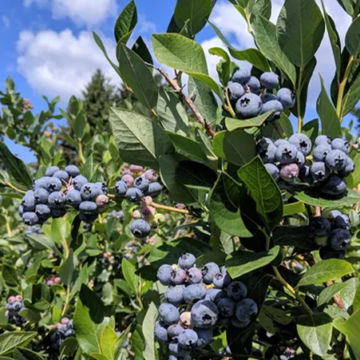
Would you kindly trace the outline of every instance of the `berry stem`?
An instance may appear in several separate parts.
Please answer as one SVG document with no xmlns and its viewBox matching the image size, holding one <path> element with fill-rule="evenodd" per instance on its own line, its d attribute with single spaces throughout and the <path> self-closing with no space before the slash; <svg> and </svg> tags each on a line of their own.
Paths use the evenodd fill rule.
<svg viewBox="0 0 360 360">
<path fill-rule="evenodd" d="M 150 205 L 151 206 L 157 209 L 165 210 L 179 213 L 184 214 L 190 214 L 190 212 L 189 211 L 184 209 L 180 209 L 173 207 L 163 205 L 152 202 Z"/>
<path fill-rule="evenodd" d="M 210 136 L 213 137 L 217 134 L 216 133 L 212 128 L 211 125 L 209 125 L 200 113 L 193 101 L 189 96 L 186 96 L 182 89 L 178 84 L 178 81 L 171 78 L 164 70 L 149 63 L 145 63 L 149 66 L 153 68 L 159 72 L 166 80 L 171 87 L 179 94 L 181 98 L 185 101 L 192 111 L 196 119 L 200 124 L 204 126 Z"/>
<path fill-rule="evenodd" d="M 6 226 L 8 237 L 11 237 L 12 236 L 12 232 L 8 216 L 7 215 L 7 210 L 4 214 L 4 215 L 6 222 Z"/>
<path fill-rule="evenodd" d="M 16 191 L 17 192 L 21 194 L 25 194 L 26 192 L 17 188 L 9 182 L 7 181 L 5 181 L 4 184 L 9 187 Z"/>
<path fill-rule="evenodd" d="M 68 284 L 67 289 L 66 295 L 66 299 L 62 312 L 62 316 L 64 316 L 66 312 L 68 304 L 69 304 L 70 298 L 70 287 Z"/>
<path fill-rule="evenodd" d="M 85 164 L 85 159 L 83 153 L 82 143 L 80 139 L 78 141 L 78 153 L 80 160 L 82 164 Z"/>
<path fill-rule="evenodd" d="M 236 118 L 236 115 L 231 104 L 228 93 L 228 89 L 226 87 L 224 90 L 226 102 L 226 110 L 230 113 L 233 118 Z"/>
<path fill-rule="evenodd" d="M 340 123 L 341 123 L 343 119 L 341 115 L 343 99 L 346 85 L 354 62 L 354 57 L 350 55 L 349 61 L 347 67 L 345 71 L 344 77 L 342 81 L 339 85 L 339 89 L 337 101 L 336 111 L 339 118 Z"/>
<path fill-rule="evenodd" d="M 272 124 L 274 128 L 280 137 L 281 138 L 283 138 L 281 139 L 285 138 L 285 136 L 281 127 L 277 121 L 276 120 L 272 122 Z"/>
</svg>

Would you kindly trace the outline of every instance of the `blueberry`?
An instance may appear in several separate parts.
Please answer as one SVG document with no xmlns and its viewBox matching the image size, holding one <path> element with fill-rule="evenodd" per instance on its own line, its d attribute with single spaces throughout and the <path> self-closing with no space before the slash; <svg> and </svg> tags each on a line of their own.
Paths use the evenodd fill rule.
<svg viewBox="0 0 360 360">
<path fill-rule="evenodd" d="M 15 301 L 12 305 L 12 309 L 16 312 L 20 312 L 22 310 L 23 306 L 21 302 L 17 301 Z"/>
<path fill-rule="evenodd" d="M 168 346 L 169 352 L 172 354 L 180 357 L 183 358 L 190 355 L 190 352 L 187 350 L 181 347 L 180 346 L 177 340 L 176 341 L 170 342 L 170 344 Z"/>
<path fill-rule="evenodd" d="M 116 181 L 115 187 L 115 191 L 117 196 L 125 196 L 128 189 L 128 187 L 124 181 L 122 180 L 117 182 Z"/>
<path fill-rule="evenodd" d="M 262 106 L 261 114 L 264 114 L 269 111 L 274 110 L 274 111 L 267 119 L 268 122 L 274 121 L 279 119 L 283 111 L 283 107 L 281 103 L 277 100 L 271 100 L 267 102 Z"/>
<path fill-rule="evenodd" d="M 213 283 L 215 287 L 220 289 L 227 286 L 231 281 L 231 279 L 228 273 L 219 272 L 214 276 L 213 281 Z"/>
<path fill-rule="evenodd" d="M 295 146 L 289 143 L 285 144 L 282 144 L 277 148 L 275 156 L 276 156 L 276 160 L 280 162 L 282 164 L 289 164 L 294 162 L 296 158 L 297 154 L 297 150 Z"/>
<path fill-rule="evenodd" d="M 74 207 L 76 209 L 78 209 L 82 201 L 81 195 L 80 191 L 73 189 L 74 190 L 69 190 L 66 195 L 66 199 L 67 203 Z"/>
<path fill-rule="evenodd" d="M 49 207 L 52 209 L 56 209 L 63 208 L 66 203 L 66 196 L 61 192 L 57 191 L 50 193 L 48 200 Z"/>
<path fill-rule="evenodd" d="M 30 194 L 30 193 L 28 194 L 24 194 L 26 195 L 22 198 L 21 205 L 23 207 L 24 211 L 29 212 L 33 211 L 35 209 L 36 201 L 34 193 Z"/>
<path fill-rule="evenodd" d="M 176 268 L 172 270 L 171 275 L 171 282 L 176 285 L 179 285 L 184 283 L 187 279 L 187 275 L 186 271 L 180 268 Z"/>
<path fill-rule="evenodd" d="M 277 96 L 276 96 L 273 94 L 269 93 L 265 93 L 261 95 L 261 99 L 263 103 L 264 104 L 270 101 L 274 100 L 278 100 Z"/>
<path fill-rule="evenodd" d="M 346 215 L 341 214 L 341 215 L 335 217 L 335 218 L 333 221 L 333 227 L 334 229 L 338 229 L 349 230 L 350 228 L 350 221 L 348 216 Z"/>
<path fill-rule="evenodd" d="M 340 251 L 344 250 L 350 245 L 351 241 L 351 235 L 348 231 L 341 229 L 335 229 L 330 233 L 328 241 L 329 245 L 330 248 L 335 251 Z"/>
<path fill-rule="evenodd" d="M 213 336 L 213 331 L 210 329 L 204 329 L 198 328 L 200 329 L 195 329 L 196 334 L 197 332 L 198 338 L 196 346 L 196 347 L 200 349 L 204 348 L 211 343 Z"/>
<path fill-rule="evenodd" d="M 331 146 L 330 145 L 326 143 L 323 143 L 315 147 L 313 154 L 313 157 L 314 161 L 318 162 L 322 162 L 326 160 L 325 159 L 327 155 L 331 150 Z"/>
<path fill-rule="evenodd" d="M 330 195 L 338 195 L 342 194 L 347 191 L 346 190 L 347 186 L 345 181 L 339 177 L 333 174 L 332 174 L 320 189 L 323 193 Z"/>
<path fill-rule="evenodd" d="M 319 135 L 315 140 L 315 146 L 318 146 L 322 144 L 326 144 L 331 145 L 332 141 L 332 139 L 326 135 Z"/>
<path fill-rule="evenodd" d="M 227 288 L 227 296 L 232 299 L 236 301 L 239 301 L 246 297 L 247 293 L 247 289 L 245 285 L 241 282 L 239 281 L 232 281 Z"/>
<path fill-rule="evenodd" d="M 204 298 L 206 294 L 206 291 L 204 286 L 200 284 L 191 284 L 184 289 L 183 294 L 184 301 L 187 303 L 191 303 L 195 301 L 196 300 L 200 300 Z"/>
<path fill-rule="evenodd" d="M 51 214 L 53 218 L 62 218 L 66 213 L 66 209 L 64 208 L 52 208 L 51 210 Z"/>
<path fill-rule="evenodd" d="M 355 169 L 355 165 L 353 161 L 350 157 L 347 157 L 346 160 L 345 168 L 341 171 L 338 172 L 338 175 L 342 177 L 346 177 L 353 173 Z"/>
<path fill-rule="evenodd" d="M 345 250 L 336 251 L 331 249 L 330 247 L 322 247 L 319 252 L 319 254 L 322 260 L 333 259 L 333 258 L 338 259 L 344 259 L 346 254 Z"/>
<path fill-rule="evenodd" d="M 20 205 L 18 211 L 19 216 L 22 217 L 24 213 L 24 209 L 22 205 Z"/>
<path fill-rule="evenodd" d="M 165 304 L 161 304 L 158 310 L 159 310 L 159 315 L 160 317 L 166 325 L 176 324 L 179 320 L 180 316 L 178 309 L 173 305 L 168 303 L 163 303 Z"/>
<path fill-rule="evenodd" d="M 298 151 L 297 154 L 295 161 L 295 163 L 300 167 L 298 168 L 302 168 L 305 164 L 305 157 L 302 152 Z"/>
<path fill-rule="evenodd" d="M 276 88 L 279 84 L 279 76 L 273 72 L 266 72 L 262 74 L 260 78 L 261 83 L 266 89 L 270 89 L 271 90 Z"/>
<path fill-rule="evenodd" d="M 330 172 L 325 163 L 323 162 L 315 162 L 311 165 L 310 169 L 310 173 L 313 179 L 314 180 L 320 182 L 324 181 L 325 180 L 329 177 L 330 173 Z"/>
<path fill-rule="evenodd" d="M 139 202 L 143 196 L 143 194 L 141 190 L 137 188 L 129 188 L 126 193 L 125 195 L 126 199 L 132 202 Z"/>
<path fill-rule="evenodd" d="M 43 177 L 34 181 L 34 182 L 33 186 L 34 190 L 41 188 L 48 190 L 48 183 L 51 178 L 52 177 Z"/>
<path fill-rule="evenodd" d="M 249 298 L 247 298 L 243 300 L 236 306 L 235 316 L 236 315 L 237 320 L 247 325 L 251 322 L 252 318 L 258 314 L 258 307 L 256 303 L 256 302 Z"/>
<path fill-rule="evenodd" d="M 184 329 L 181 325 L 177 324 L 172 324 L 174 325 L 170 325 L 167 329 L 167 335 L 171 338 L 178 338 L 178 337 L 184 330 Z"/>
<path fill-rule="evenodd" d="M 263 106 L 262 102 L 259 96 L 255 94 L 249 93 L 248 93 L 244 95 L 236 102 L 235 108 L 237 116 L 242 119 L 248 119 L 254 117 L 255 117 L 260 114 L 261 111 Z"/>
<path fill-rule="evenodd" d="M 277 139 L 274 143 L 275 146 L 278 147 L 281 145 L 285 144 L 289 144 L 288 140 L 282 139 Z"/>
<path fill-rule="evenodd" d="M 289 143 L 293 144 L 297 149 L 299 151 L 305 156 L 307 156 L 311 151 L 312 147 L 311 140 L 306 135 L 301 133 L 299 133 L 292 135 L 289 139 Z"/>
<path fill-rule="evenodd" d="M 228 83 L 228 91 L 229 99 L 231 103 L 236 103 L 237 100 L 246 93 L 243 87 L 240 83 L 234 82 L 232 82 L 232 81 Z"/>
<path fill-rule="evenodd" d="M 145 171 L 144 175 L 146 179 L 150 181 L 150 182 L 154 182 L 157 181 L 158 177 L 158 175 L 156 171 L 152 169 L 148 169 L 150 170 Z"/>
<path fill-rule="evenodd" d="M 280 176 L 280 172 L 277 166 L 271 163 L 267 163 L 266 165 L 265 163 L 265 167 L 267 171 L 273 178 L 276 182 L 278 181 Z"/>
<path fill-rule="evenodd" d="M 196 327 L 201 328 L 210 328 L 215 325 L 218 318 L 219 313 L 216 305 L 212 302 L 208 300 L 201 300 L 194 304 L 191 310 L 191 317 L 193 322 Z"/>
<path fill-rule="evenodd" d="M 277 93 L 278 100 L 280 101 L 285 109 L 289 109 L 295 106 L 296 96 L 295 92 L 287 88 L 281 88 Z"/>
<path fill-rule="evenodd" d="M 52 177 L 47 180 L 47 190 L 50 192 L 58 192 L 60 191 L 62 187 L 62 183 L 60 179 Z"/>
<path fill-rule="evenodd" d="M 151 226 L 145 220 L 139 219 L 135 219 L 131 224 L 130 230 L 133 235 L 138 238 L 145 238 L 150 234 L 151 230 Z"/>
<path fill-rule="evenodd" d="M 156 182 L 151 182 L 153 183 L 150 183 L 148 188 L 146 192 L 146 195 L 151 197 L 155 197 L 161 194 L 162 190 L 162 187 L 160 183 Z"/>
<path fill-rule="evenodd" d="M 350 153 L 351 149 L 351 144 L 347 141 L 343 139 L 339 138 L 332 140 L 331 145 L 333 150 L 340 150 L 346 154 L 348 155 Z"/>
<path fill-rule="evenodd" d="M 226 292 L 220 289 L 211 288 L 213 289 L 207 289 L 205 299 L 213 302 L 216 303 L 221 299 L 225 297 L 226 297 Z"/>
<path fill-rule="evenodd" d="M 291 182 L 298 177 L 299 171 L 299 167 L 298 165 L 294 163 L 295 164 L 287 164 L 283 166 L 282 167 L 280 171 L 280 176 L 283 180 Z"/>
<path fill-rule="evenodd" d="M 36 204 L 35 212 L 39 219 L 47 220 L 48 219 L 51 217 L 51 210 L 48 205 L 42 204 L 38 204 L 37 206 Z"/>
<path fill-rule="evenodd" d="M 299 175 L 300 180 L 305 183 L 311 183 L 313 180 L 312 175 L 311 177 L 310 167 L 308 166 L 304 166 L 300 168 Z"/>
<path fill-rule="evenodd" d="M 68 165 L 65 169 L 65 170 L 68 174 L 70 177 L 74 178 L 79 175 L 80 175 L 80 172 L 77 166 L 73 165 Z"/>
<path fill-rule="evenodd" d="M 250 89 L 251 93 L 258 94 L 260 93 L 261 87 L 260 81 L 255 77 L 253 76 L 252 75 L 250 79 L 247 83 L 246 86 Z"/>
<path fill-rule="evenodd" d="M 250 78 L 251 78 L 251 74 L 250 70 L 244 69 L 239 69 L 233 74 L 232 79 L 233 82 L 236 82 L 242 85 L 244 85 L 249 82 Z"/>
<path fill-rule="evenodd" d="M 69 179 L 69 174 L 65 171 L 60 170 L 56 172 L 53 175 L 54 178 L 57 178 L 63 182 L 63 183 L 68 181 Z"/>
<path fill-rule="evenodd" d="M 56 172 L 60 170 L 59 167 L 55 166 L 50 166 L 52 167 L 47 168 L 45 174 L 45 176 L 50 177 L 52 177 Z"/>
<path fill-rule="evenodd" d="M 72 180 L 72 184 L 73 184 L 76 190 L 81 191 L 81 188 L 89 181 L 84 176 L 80 175 L 78 175 Z"/>
<path fill-rule="evenodd" d="M 339 150 L 331 150 L 326 156 L 325 161 L 327 166 L 332 170 L 340 171 L 345 169 L 347 156 L 343 151 Z"/>
<path fill-rule="evenodd" d="M 83 185 L 80 192 L 81 196 L 81 198 L 85 201 L 91 201 L 95 200 L 95 198 L 101 194 L 101 192 L 99 188 L 93 183 L 87 183 Z"/>
<path fill-rule="evenodd" d="M 262 159 L 264 163 L 271 163 L 275 161 L 275 156 L 277 148 L 276 147 L 271 141 L 271 143 L 266 140 L 266 138 L 262 138 L 258 143 L 256 147 L 258 153 Z"/>
<path fill-rule="evenodd" d="M 202 270 L 203 279 L 204 283 L 209 284 L 211 284 L 215 275 L 219 272 L 220 272 L 220 270 L 217 264 L 213 262 L 209 262 L 202 267 L 201 272 Z"/>
<path fill-rule="evenodd" d="M 194 330 L 190 329 L 187 329 L 182 332 L 181 333 L 178 338 L 178 342 L 180 346 L 181 347 L 185 349 L 192 349 L 196 347 L 198 339 L 198 335 L 197 334 Z"/>
<path fill-rule="evenodd" d="M 164 343 L 168 342 L 169 338 L 168 340 L 167 326 L 164 323 L 160 321 L 161 322 L 157 321 L 155 327 L 155 337 L 157 341 L 164 342 Z"/>
<path fill-rule="evenodd" d="M 128 174 L 124 175 L 121 179 L 121 181 L 124 181 L 127 186 L 128 187 L 132 187 L 134 183 L 134 179 L 131 174 Z"/>
<path fill-rule="evenodd" d="M 107 195 L 108 193 L 108 189 L 106 183 L 102 182 L 97 182 L 95 183 L 94 183 L 98 190 L 100 195 Z"/>
<path fill-rule="evenodd" d="M 37 224 L 39 221 L 39 219 L 35 212 L 25 212 L 22 217 L 23 221 L 26 225 L 32 226 Z"/>
<path fill-rule="evenodd" d="M 97 206 L 95 202 L 89 201 L 82 201 L 79 207 L 80 212 L 86 215 L 98 214 L 97 213 Z"/>
<path fill-rule="evenodd" d="M 188 283 L 191 284 L 197 284 L 201 282 L 202 280 L 202 273 L 200 269 L 196 268 L 191 268 L 187 271 L 188 275 Z"/>
<path fill-rule="evenodd" d="M 49 195 L 49 192 L 43 188 L 38 188 L 34 191 L 35 199 L 36 204 L 47 204 Z"/>
<path fill-rule="evenodd" d="M 139 189 L 140 190 L 144 193 L 146 192 L 149 186 L 149 181 L 146 177 L 142 176 L 141 177 L 137 177 L 134 181 L 134 187 Z"/>
<path fill-rule="evenodd" d="M 179 305 L 183 303 L 184 299 L 184 295 L 183 295 L 185 287 L 184 285 L 175 285 L 177 286 L 169 287 L 165 292 L 165 298 L 167 301 L 168 302 L 174 305 Z"/>
<path fill-rule="evenodd" d="M 219 312 L 219 314 L 223 317 L 231 317 L 234 315 L 235 311 L 236 303 L 231 299 L 227 298 L 223 298 L 222 300 L 221 298 L 217 304 L 217 305 Z"/>
<path fill-rule="evenodd" d="M 171 277 L 173 269 L 170 265 L 164 264 L 165 265 L 161 265 L 157 272 L 157 277 L 161 284 L 166 286 L 171 284 Z"/>
<path fill-rule="evenodd" d="M 178 264 L 181 268 L 186 270 L 191 268 L 195 263 L 196 259 L 194 255 L 189 253 L 184 253 L 179 257 L 178 262 Z"/>
<path fill-rule="evenodd" d="M 310 226 L 310 232 L 316 236 L 322 237 L 323 236 L 327 236 L 331 229 L 331 224 L 329 220 L 327 218 L 323 217 L 315 217 L 311 219 Z"/>
</svg>

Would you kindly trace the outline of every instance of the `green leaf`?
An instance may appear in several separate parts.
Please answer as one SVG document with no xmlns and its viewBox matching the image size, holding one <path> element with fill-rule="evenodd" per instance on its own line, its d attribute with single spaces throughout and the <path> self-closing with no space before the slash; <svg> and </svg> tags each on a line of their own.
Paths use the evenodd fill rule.
<svg viewBox="0 0 360 360">
<path fill-rule="evenodd" d="M 314 119 L 314 120 L 308 122 L 302 127 L 302 131 L 301 132 L 308 136 L 313 144 L 314 144 L 315 140 L 318 135 L 319 131 L 319 123 L 318 119 Z"/>
<path fill-rule="evenodd" d="M 353 302 L 353 312 L 355 312 L 359 310 L 360 308 L 360 286 L 358 286 L 356 291 L 355 294 Z"/>
<path fill-rule="evenodd" d="M 120 337 L 118 338 L 116 343 L 115 345 L 115 349 L 114 358 L 117 359 L 119 358 L 121 351 L 123 348 L 123 346 L 128 339 L 128 335 L 129 335 L 131 329 L 131 325 L 129 325 L 122 333 Z"/>
<path fill-rule="evenodd" d="M 233 132 L 226 131 L 222 131 L 217 133 L 213 139 L 213 150 L 215 154 L 219 157 L 228 161 L 236 165 L 241 166 L 249 162 L 255 157 L 256 153 L 256 145 L 253 136 L 249 134 L 242 130 L 231 131 Z"/>
<path fill-rule="evenodd" d="M 44 357 L 43 357 L 32 351 L 28 349 L 22 348 L 16 348 L 13 355 L 15 360 L 44 360 Z"/>
<path fill-rule="evenodd" d="M 231 73 L 231 63 L 230 58 L 228 54 L 224 49 L 216 47 L 209 49 L 209 54 L 214 55 L 222 57 L 222 59 L 217 65 L 217 69 L 219 76 L 219 78 L 224 87 L 225 87 L 230 79 Z"/>
<path fill-rule="evenodd" d="M 213 6 L 213 0 L 204 0 L 200 1 L 188 0 L 178 0 L 176 6 L 174 14 L 174 19 L 178 27 L 179 27 L 181 30 L 188 21 L 187 26 L 191 35 L 195 36 L 199 32 L 201 31 L 206 24 L 207 20 L 210 16 Z"/>
<path fill-rule="evenodd" d="M 325 29 L 324 21 L 320 9 L 314 0 L 286 0 L 284 5 L 280 12 L 277 23 L 277 34 L 280 47 L 293 64 L 300 68 L 304 68 L 314 56 L 321 43 Z"/>
<path fill-rule="evenodd" d="M 296 71 L 294 66 L 289 60 L 280 47 L 278 43 L 276 31 L 276 26 L 269 21 L 264 17 L 260 15 L 256 15 L 252 24 L 252 26 L 255 32 L 255 37 L 257 45 L 262 53 L 267 57 L 274 62 L 277 67 L 287 76 L 295 88 L 296 80 Z"/>
<path fill-rule="evenodd" d="M 159 95 L 157 105 L 157 113 L 160 119 L 161 125 L 167 130 L 184 135 L 188 133 L 188 126 L 189 124 L 187 112 L 180 101 L 178 96 L 171 92 L 165 90 L 162 86 L 159 90 Z"/>
<path fill-rule="evenodd" d="M 37 334 L 37 332 L 25 332 L 21 331 L 19 332 L 11 332 L 5 333 L 0 335 L 0 355 L 4 355 L 12 351 L 17 347 L 26 344 L 32 340 Z"/>
<path fill-rule="evenodd" d="M 182 71 L 195 78 L 201 81 L 205 84 L 218 95 L 221 100 L 222 96 L 222 91 L 220 86 L 209 76 L 204 52 L 201 46 L 194 41 L 178 34 L 152 34 L 152 42 L 155 54 L 159 62 L 178 70 Z"/>
<path fill-rule="evenodd" d="M 349 285 L 349 283 L 347 282 L 343 282 L 339 283 L 336 283 L 324 289 L 320 294 L 317 300 L 317 305 L 318 307 L 328 302 L 332 299 L 334 295 L 338 293 Z"/>
<path fill-rule="evenodd" d="M 256 204 L 256 210 L 263 218 L 268 229 L 270 230 L 280 223 L 283 212 L 283 203 L 281 193 L 277 185 L 271 176 L 269 175 L 260 158 L 257 157 L 249 163 L 245 165 L 238 171 L 238 175 L 243 182 L 244 182 Z"/>
<path fill-rule="evenodd" d="M 148 109 L 153 109 L 156 105 L 158 97 L 158 90 L 151 72 L 139 55 L 134 52 L 121 43 L 119 57 L 119 68 L 121 77 L 124 81 L 132 90 L 139 101 Z"/>
<path fill-rule="evenodd" d="M 350 26 L 346 35 L 345 42 L 348 52 L 356 58 L 360 53 L 360 18 L 358 17 Z"/>
<path fill-rule="evenodd" d="M 252 6 L 251 13 L 252 17 L 254 15 L 260 15 L 270 20 L 272 7 L 271 0 L 257 0 L 255 4 Z"/>
<path fill-rule="evenodd" d="M 242 251 L 238 251 L 227 257 L 226 262 L 226 267 L 232 279 L 234 279 L 238 277 L 270 264 L 278 257 L 281 250 L 280 246 L 276 246 L 270 250 L 259 253 L 255 253 Z"/>
<path fill-rule="evenodd" d="M 210 214 L 216 225 L 222 230 L 234 236 L 247 237 L 251 237 L 252 235 L 247 229 L 241 217 L 240 206 L 241 197 L 240 186 L 231 178 L 226 173 L 222 172 L 219 177 L 211 193 L 209 208 L 210 210 Z"/>
<path fill-rule="evenodd" d="M 47 249 L 51 250 L 58 255 L 62 255 L 59 251 L 52 239 L 48 236 L 41 234 L 30 234 L 32 235 L 28 235 L 28 239 L 31 245 L 35 247 L 40 250 Z"/>
<path fill-rule="evenodd" d="M 74 271 L 76 267 L 77 262 L 78 262 L 76 257 L 74 254 L 72 249 L 71 249 L 67 258 L 60 268 L 59 271 L 59 275 L 61 279 L 64 284 L 69 286 L 71 283 Z"/>
<path fill-rule="evenodd" d="M 260 70 L 264 72 L 271 71 L 269 64 L 266 58 L 259 50 L 251 48 L 244 50 L 237 50 L 232 47 L 228 47 L 229 51 L 232 56 L 237 59 L 242 61 L 246 61 L 250 63 Z"/>
<path fill-rule="evenodd" d="M 283 216 L 289 216 L 301 213 L 305 213 L 306 212 L 306 208 L 303 202 L 299 201 L 298 202 L 287 204 L 284 205 L 284 211 Z"/>
<path fill-rule="evenodd" d="M 158 311 L 155 304 L 151 302 L 144 318 L 143 325 L 143 333 L 145 340 L 144 359 L 155 360 L 157 359 L 155 352 L 155 341 L 154 337 L 155 329 L 155 325 L 158 315 Z"/>
<path fill-rule="evenodd" d="M 340 121 L 334 108 L 327 94 L 321 75 L 319 75 L 321 83 L 322 89 L 317 101 L 317 112 L 321 120 L 322 126 L 322 133 L 329 136 L 329 137 L 334 138 L 341 137 L 341 130 Z"/>
<path fill-rule="evenodd" d="M 2 268 L 2 276 L 7 286 L 12 287 L 14 287 L 18 285 L 19 283 L 19 278 L 17 272 L 14 267 L 6 265 L 3 265 Z"/>
<path fill-rule="evenodd" d="M 81 113 L 73 120 L 72 125 L 75 135 L 78 139 L 82 139 L 84 136 L 86 128 L 87 122 L 84 113 Z"/>
<path fill-rule="evenodd" d="M 227 130 L 229 131 L 233 131 L 237 129 L 243 129 L 255 127 L 259 127 L 265 123 L 265 122 L 268 118 L 274 111 L 272 110 L 264 114 L 258 116 L 254 118 L 246 120 L 242 120 L 230 118 L 225 118 L 225 122 Z"/>
<path fill-rule="evenodd" d="M 119 16 L 116 22 L 114 32 L 116 43 L 123 42 L 121 43 L 126 43 L 137 23 L 137 11 L 135 1 L 132 0 L 128 3 Z"/>
<path fill-rule="evenodd" d="M 76 338 L 71 337 L 67 337 L 61 344 L 60 349 L 61 359 L 62 357 L 63 356 L 72 357 L 78 349 L 78 343 L 76 339 Z"/>
<path fill-rule="evenodd" d="M 135 355 L 134 360 L 144 360 L 143 352 L 144 348 L 144 339 L 141 325 L 137 324 L 135 330 L 132 335 L 131 341 L 132 345 L 132 351 L 133 351 Z"/>
<path fill-rule="evenodd" d="M 331 338 L 332 334 L 332 319 L 328 314 L 323 313 L 321 314 L 312 314 L 305 316 L 299 317 L 297 325 L 297 330 L 300 338 L 309 349 L 316 354 L 320 356 L 324 356 L 327 352 L 330 345 Z"/>
<path fill-rule="evenodd" d="M 91 353 L 90 356 L 95 359 L 98 360 L 110 360 L 107 357 L 99 353 Z"/>
<path fill-rule="evenodd" d="M 12 154 L 4 142 L 0 141 L 0 157 L 3 163 L 10 178 L 10 183 L 21 190 L 27 190 L 31 189 L 33 184 L 31 176 L 25 164 L 18 158 Z"/>
<path fill-rule="evenodd" d="M 101 354 L 103 355 L 108 359 L 114 359 L 115 349 L 115 345 L 118 339 L 118 336 L 114 330 L 109 326 L 105 326 L 104 330 L 103 330 L 100 338 Z"/>
<path fill-rule="evenodd" d="M 162 155 L 173 152 L 173 147 L 168 137 L 161 127 L 142 115 L 126 110 L 111 108 L 110 113 L 110 121 L 115 142 L 120 152 L 121 159 L 126 162 L 143 165 L 155 168 L 158 168 L 158 158 Z"/>
<path fill-rule="evenodd" d="M 124 277 L 125 280 L 134 292 L 134 293 L 138 293 L 139 277 L 135 274 L 136 268 L 130 261 L 124 258 L 122 260 L 122 270 Z"/>
<path fill-rule="evenodd" d="M 285 225 L 283 226 L 278 226 L 274 228 L 273 235 L 273 241 L 275 245 L 284 246 L 294 246 L 301 249 L 306 250 L 316 250 L 318 247 L 315 241 L 311 236 L 312 235 L 308 226 L 297 226 Z"/>
<path fill-rule="evenodd" d="M 360 98 L 360 76 L 358 75 L 355 80 L 351 83 L 350 88 L 349 88 L 344 96 L 341 110 L 341 114 L 340 117 L 342 118 L 354 109 Z"/>
<path fill-rule="evenodd" d="M 298 287 L 308 285 L 312 285 L 321 284 L 333 280 L 338 279 L 346 275 L 353 273 L 354 269 L 351 264 L 344 260 L 334 259 L 329 259 L 317 263 L 307 271 L 299 282 Z"/>
<path fill-rule="evenodd" d="M 139 36 L 135 42 L 132 48 L 132 51 L 136 53 L 144 62 L 149 64 L 153 64 L 153 60 L 150 52 L 146 44 L 141 36 Z M 152 72 L 152 68 L 150 68 L 151 73 Z"/>
</svg>

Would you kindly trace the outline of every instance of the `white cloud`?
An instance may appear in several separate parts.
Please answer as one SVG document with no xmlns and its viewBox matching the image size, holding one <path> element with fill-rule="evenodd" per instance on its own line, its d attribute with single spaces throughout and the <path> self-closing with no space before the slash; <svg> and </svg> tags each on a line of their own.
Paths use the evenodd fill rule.
<svg viewBox="0 0 360 360">
<path fill-rule="evenodd" d="M 107 77 L 111 77 L 113 84 L 118 84 L 120 80 L 115 72 L 104 57 L 102 53 L 95 43 L 90 32 L 83 31 L 76 37 L 71 30 L 67 29 L 59 33 L 49 30 L 42 31 L 35 33 L 28 31 L 24 31 L 20 33 L 20 37 L 17 44 L 17 48 L 19 56 L 17 62 L 18 70 L 26 79 L 33 89 L 42 94 L 53 96 L 60 95 L 65 103 L 71 95 L 81 96 L 81 91 L 91 78 L 96 69 L 101 68 Z M 104 44 L 108 52 L 111 58 L 115 53 L 115 46 L 109 39 L 103 38 Z"/>
<path fill-rule="evenodd" d="M 2 17 L 2 21 L 4 25 L 5 28 L 9 28 L 10 26 L 10 20 L 7 16 L 3 15 Z"/>
</svg>

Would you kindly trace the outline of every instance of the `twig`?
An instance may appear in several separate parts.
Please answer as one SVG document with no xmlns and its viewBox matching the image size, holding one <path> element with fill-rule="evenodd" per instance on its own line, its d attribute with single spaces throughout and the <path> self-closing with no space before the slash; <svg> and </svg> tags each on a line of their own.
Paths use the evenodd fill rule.
<svg viewBox="0 0 360 360">
<path fill-rule="evenodd" d="M 202 124 L 212 138 L 216 135 L 216 134 L 212 127 L 208 124 L 200 113 L 193 101 L 190 97 L 186 96 L 179 85 L 178 86 L 177 80 L 172 79 L 164 70 L 149 63 L 145 63 L 149 66 L 153 68 L 159 72 L 166 80 L 171 87 L 180 95 L 190 108 L 192 111 L 198 123 Z"/>
<path fill-rule="evenodd" d="M 165 210 L 169 211 L 174 212 L 185 214 L 190 214 L 190 212 L 188 210 L 182 209 L 177 208 L 163 205 L 152 202 L 150 205 L 151 206 L 157 209 Z"/>
<path fill-rule="evenodd" d="M 26 192 L 17 188 L 9 182 L 7 181 L 5 181 L 4 184 L 16 191 L 22 194 L 25 194 Z"/>
</svg>

